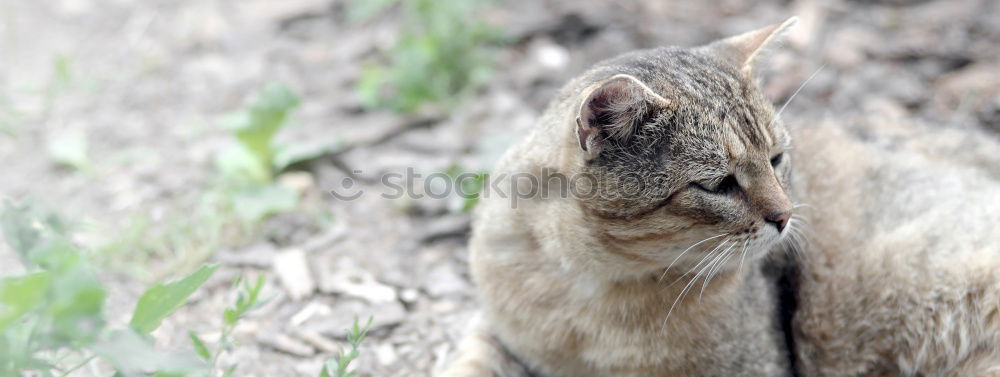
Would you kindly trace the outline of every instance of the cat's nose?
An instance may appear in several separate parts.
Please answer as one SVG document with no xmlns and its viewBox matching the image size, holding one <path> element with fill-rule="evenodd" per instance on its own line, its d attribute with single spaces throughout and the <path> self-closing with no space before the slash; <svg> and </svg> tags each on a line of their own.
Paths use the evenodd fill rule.
<svg viewBox="0 0 1000 377">
<path fill-rule="evenodd" d="M 786 226 L 789 220 L 790 216 L 789 212 L 775 212 L 765 217 L 765 221 L 775 226 L 780 233 Z"/>
</svg>

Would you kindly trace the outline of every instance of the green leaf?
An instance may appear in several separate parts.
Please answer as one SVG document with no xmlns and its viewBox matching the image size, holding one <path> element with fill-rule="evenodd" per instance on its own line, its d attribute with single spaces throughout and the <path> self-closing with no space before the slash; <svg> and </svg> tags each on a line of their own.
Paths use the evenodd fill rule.
<svg viewBox="0 0 1000 377">
<path fill-rule="evenodd" d="M 188 334 L 196 353 L 204 360 L 208 362 L 211 358 L 211 354 L 210 352 L 204 343 L 198 336 L 195 332 L 189 330 Z"/>
<path fill-rule="evenodd" d="M 273 137 L 283 125 L 290 112 L 299 105 L 299 100 L 285 85 L 274 83 L 265 87 L 260 93 L 254 104 L 240 115 L 229 118 L 226 124 L 227 128 L 235 131 L 238 140 L 255 156 L 263 162 L 270 163 L 272 153 L 271 149 Z"/>
<path fill-rule="evenodd" d="M 489 45 L 501 41 L 500 34 L 484 23 L 478 9 L 482 1 L 470 0 L 410 0 L 401 2 L 401 28 L 395 44 L 384 59 L 387 63 L 379 69 L 385 73 L 377 76 L 370 74 L 373 70 L 363 71 L 357 86 L 357 92 L 363 105 L 390 108 L 398 112 L 413 112 L 431 103 L 449 107 L 470 94 L 479 86 L 487 82 L 493 63 Z M 380 0 L 357 2 L 358 12 L 368 13 L 370 8 L 378 10 Z"/>
<path fill-rule="evenodd" d="M 367 335 L 368 331 L 369 331 L 373 321 L 373 316 L 369 316 L 368 320 L 364 327 L 359 327 L 358 319 L 356 316 L 352 327 L 352 331 L 348 335 L 348 341 L 352 344 L 353 348 L 353 352 L 356 356 L 357 352 L 357 348 Z"/>
<path fill-rule="evenodd" d="M 361 327 L 356 316 L 347 337 L 348 342 L 351 347 L 349 352 L 345 353 L 342 348 L 338 353 L 337 358 L 328 359 L 320 376 L 347 377 L 354 376 L 356 372 L 348 372 L 347 370 L 352 361 L 356 359 L 359 355 L 359 347 L 361 342 L 366 337 L 374 318 L 370 316 L 365 326 Z"/>
<path fill-rule="evenodd" d="M 140 333 L 147 334 L 159 327 L 161 321 L 185 303 L 188 297 L 198 289 L 212 274 L 218 267 L 218 265 L 205 265 L 184 278 L 164 284 L 157 284 L 151 287 L 140 297 L 129 325 Z"/>
<path fill-rule="evenodd" d="M 51 277 L 48 272 L 43 271 L 20 276 L 0 279 L 0 333 L 12 323 L 28 312 L 39 306 L 45 297 L 46 292 L 51 282 Z"/>
<path fill-rule="evenodd" d="M 290 210 L 294 208 L 298 201 L 298 194 L 293 190 L 282 186 L 271 184 L 273 185 L 247 187 L 234 193 L 231 199 L 234 211 L 244 220 L 248 222 L 255 222 L 263 219 L 270 215 Z"/>
<path fill-rule="evenodd" d="M 111 333 L 92 347 L 93 352 L 113 365 L 117 371 L 126 377 L 141 376 L 155 373 L 161 376 L 169 376 L 188 375 L 196 373 L 207 373 L 207 365 L 195 355 L 190 353 L 166 352 L 155 349 L 150 341 L 142 335 L 132 330 L 123 330 Z"/>
<path fill-rule="evenodd" d="M 269 84 L 261 91 L 255 104 L 253 109 L 265 110 L 279 112 L 285 112 L 293 109 L 299 106 L 300 102 L 298 97 L 286 86 L 280 83 L 275 82 Z"/>
<path fill-rule="evenodd" d="M 57 85 L 68 86 L 73 81 L 72 68 L 72 60 L 66 56 L 61 55 L 56 57 L 53 63 L 54 79 Z"/>
<path fill-rule="evenodd" d="M 223 127 L 234 132 L 242 150 L 228 150 L 217 156 L 217 165 L 224 174 L 248 177 L 253 181 L 260 183 L 272 181 L 273 177 L 272 165 L 275 153 L 273 142 L 274 135 L 283 127 L 291 111 L 299 105 L 299 98 L 282 84 L 272 83 L 263 88 L 254 102 L 247 108 L 224 117 L 221 121 Z"/>
<path fill-rule="evenodd" d="M 5 201 L 3 210 L 0 214 L 0 226 L 2 226 L 4 238 L 9 246 L 15 251 L 24 256 L 32 249 L 37 242 L 40 236 L 40 224 L 36 223 L 29 212 L 28 206 L 7 200 Z"/>
<path fill-rule="evenodd" d="M 53 212 L 41 209 L 28 203 L 15 203 L 6 199 L 3 209 L 0 213 L 0 226 L 3 232 L 4 238 L 10 247 L 21 255 L 26 262 L 32 250 L 43 240 L 64 237 L 67 231 L 67 227 L 62 219 Z"/>
<path fill-rule="evenodd" d="M 223 377 L 232 377 L 237 366 L 237 365 L 234 364 L 229 367 L 223 375 Z"/>
<path fill-rule="evenodd" d="M 89 169 L 90 163 L 88 157 L 88 145 L 86 137 L 82 132 L 66 132 L 49 141 L 47 148 L 50 158 L 56 163 L 62 165 L 71 167 L 77 170 L 85 170 Z"/>
<path fill-rule="evenodd" d="M 53 282 L 49 290 L 50 294 L 46 314 L 52 318 L 56 337 L 78 343 L 89 344 L 100 333 L 104 325 L 102 313 L 103 304 L 107 294 L 96 274 L 96 273 L 80 259 L 76 262 L 70 262 L 60 266 L 57 270 L 53 270 Z M 79 258 L 80 253 L 72 254 Z"/>
<path fill-rule="evenodd" d="M 183 377 L 188 375 L 188 373 L 180 372 L 167 372 L 161 371 L 153 374 L 153 377 Z"/>
<path fill-rule="evenodd" d="M 385 69 L 377 66 L 368 66 L 363 69 L 356 85 L 356 92 L 361 104 L 366 108 L 372 109 L 383 105 L 382 91 L 387 79 Z"/>
<path fill-rule="evenodd" d="M 84 346 L 92 342 L 104 327 L 102 310 L 106 292 L 96 274 L 88 264 L 84 255 L 65 235 L 65 225 L 55 214 L 24 204 L 15 205 L 8 201 L 1 216 L 5 236 L 13 248 L 20 253 L 24 262 L 30 266 L 43 269 L 49 274 L 43 286 L 41 280 L 31 280 L 15 284 L 16 289 L 4 292 L 4 301 L 11 299 L 11 303 L 0 303 L 4 326 L 8 325 L 10 320 L 23 315 L 22 311 L 32 300 L 37 301 L 32 307 L 39 307 L 39 343 L 67 344 L 73 347 Z"/>
<path fill-rule="evenodd" d="M 272 181 L 272 172 L 268 164 L 271 163 L 262 160 L 242 144 L 233 144 L 216 155 L 216 168 L 222 173 L 224 177 L 238 183 L 266 183 Z"/>
<path fill-rule="evenodd" d="M 335 150 L 335 146 L 325 143 L 301 144 L 291 145 L 278 147 L 275 151 L 273 161 L 274 171 L 280 172 L 292 165 L 299 163 L 316 159 Z"/>
<path fill-rule="evenodd" d="M 244 281 L 238 297 L 234 307 L 225 310 L 223 318 L 226 325 L 234 325 L 246 312 L 255 308 L 259 303 L 259 295 L 265 282 L 265 278 L 261 274 L 252 287 L 248 283 Z M 239 285 L 237 280 L 236 285 Z"/>
<path fill-rule="evenodd" d="M 262 289 L 265 282 L 265 277 L 262 275 L 258 277 L 253 286 L 250 286 L 248 282 L 244 282 L 243 291 L 246 295 L 246 299 L 240 306 L 241 312 L 245 312 L 254 308 L 258 305 L 259 294 Z"/>
<path fill-rule="evenodd" d="M 380 13 L 399 0 L 367 0 L 365 1 L 357 1 L 350 4 L 352 4 L 348 10 L 348 21 L 354 23 L 363 22 Z"/>
<path fill-rule="evenodd" d="M 18 326 L 14 326 L 4 331 L 0 331 L 0 376 L 21 376 L 26 370 L 49 370 L 49 364 L 42 360 L 38 360 L 33 351 L 38 347 L 32 345 L 37 343 L 34 338 L 37 328 L 37 317 L 30 317 L 20 322 Z"/>
<path fill-rule="evenodd" d="M 234 325 L 239 318 L 238 312 L 234 309 L 225 309 L 223 317 L 224 321 L 226 325 Z"/>
<path fill-rule="evenodd" d="M 83 254 L 70 241 L 63 238 L 56 238 L 52 239 L 44 239 L 39 242 L 29 252 L 27 260 L 32 264 L 47 270 L 62 271 L 73 269 L 85 264 L 85 259 Z"/>
<path fill-rule="evenodd" d="M 326 361 L 323 366 L 320 375 L 320 377 L 331 377 L 330 371 L 332 370 L 336 371 L 336 365 L 332 359 Z"/>
</svg>

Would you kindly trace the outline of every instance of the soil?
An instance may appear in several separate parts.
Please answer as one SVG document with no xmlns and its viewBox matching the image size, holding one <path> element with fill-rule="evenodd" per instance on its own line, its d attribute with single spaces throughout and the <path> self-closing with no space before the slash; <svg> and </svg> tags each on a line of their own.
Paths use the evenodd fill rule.
<svg viewBox="0 0 1000 377">
<path fill-rule="evenodd" d="M 875 119 L 925 126 L 1000 130 L 1000 2 L 988 0 L 690 1 L 508 1 L 482 10 L 484 17 L 506 32 L 512 43 L 494 47 L 496 67 L 489 82 L 450 114 L 403 115 L 362 109 L 355 88 L 361 69 L 392 44 L 399 26 L 394 13 L 365 23 L 347 22 L 348 3 L 341 0 L 191 0 L 187 1 L 73 0 L 43 1 L 17 0 L 0 3 L 0 151 L 0 193 L 8 198 L 42 201 L 80 224 L 79 243 L 92 246 L 142 217 L 158 225 L 184 216 L 184 206 L 214 182 L 213 157 L 232 137 L 218 125 L 219 117 L 242 106 L 261 86 L 274 81 L 286 82 L 303 100 L 292 125 L 281 131 L 282 142 L 323 142 L 339 150 L 282 178 L 301 187 L 310 208 L 271 218 L 243 241 L 215 250 L 207 259 L 223 265 L 210 282 L 153 335 L 166 347 L 187 347 L 187 330 L 217 338 L 223 308 L 234 299 L 228 283 L 238 273 L 267 276 L 266 304 L 251 314 L 234 332 L 238 345 L 221 363 L 238 363 L 237 376 L 317 376 L 323 361 L 336 352 L 355 316 L 374 318 L 374 327 L 357 360 L 358 376 L 429 376 L 446 364 L 477 306 L 465 263 L 469 216 L 454 199 L 384 199 L 378 178 L 385 172 L 441 172 L 454 165 L 473 171 L 488 168 L 508 144 L 530 127 L 558 87 L 593 63 L 633 49 L 667 45 L 693 46 L 797 16 L 802 20 L 785 45 L 768 53 L 758 73 L 766 93 L 781 107 L 810 75 L 823 68 L 789 105 L 783 115 L 791 126 L 812 118 L 864 124 Z M 150 259 L 149 270 L 107 272 L 106 280 L 114 294 L 107 310 L 114 324 L 125 325 L 129 308 L 145 286 L 170 264 L 162 256 Z M 70 134 L 87 139 L 90 169 L 82 172 L 55 165 L 45 149 Z M 354 201 L 341 201 L 326 193 L 353 176 L 366 193 Z M 21 271 L 10 250 L 0 246 L 0 276 Z M 76 375 L 92 375 L 95 370 L 83 367 Z M 327 224 L 317 219 L 316 212 L 333 219 Z"/>
</svg>

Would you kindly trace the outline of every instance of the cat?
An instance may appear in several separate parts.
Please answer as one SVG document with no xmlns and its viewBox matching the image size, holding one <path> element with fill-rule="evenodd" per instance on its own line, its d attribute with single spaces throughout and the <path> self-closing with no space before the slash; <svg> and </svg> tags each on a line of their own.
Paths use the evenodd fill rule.
<svg viewBox="0 0 1000 377">
<path fill-rule="evenodd" d="M 926 129 L 917 126 L 871 122 L 858 130 L 824 121 L 791 126 L 796 143 L 796 198 L 810 204 L 804 214 L 810 218 L 809 247 L 798 262 L 798 306 L 792 325 L 802 376 L 1000 376 L 1000 153 L 1000 141 L 978 130 Z"/>
<path fill-rule="evenodd" d="M 460 346 L 457 358 L 442 375 L 447 377 L 730 376 L 790 376 L 790 358 L 781 324 L 773 279 L 764 269 L 776 250 L 795 242 L 795 218 L 790 192 L 791 159 L 789 134 L 754 81 L 752 65 L 762 50 L 775 43 L 797 21 L 793 19 L 695 48 L 666 47 L 632 52 L 600 63 L 569 83 L 551 103 L 534 129 L 507 151 L 490 177 L 511 190 L 506 195 L 485 193 L 474 214 L 469 266 L 478 290 L 482 314 Z M 549 176 L 567 177 L 573 192 L 568 196 L 563 185 L 545 185 Z M 522 193 L 532 193 L 515 202 L 510 197 Z"/>
</svg>

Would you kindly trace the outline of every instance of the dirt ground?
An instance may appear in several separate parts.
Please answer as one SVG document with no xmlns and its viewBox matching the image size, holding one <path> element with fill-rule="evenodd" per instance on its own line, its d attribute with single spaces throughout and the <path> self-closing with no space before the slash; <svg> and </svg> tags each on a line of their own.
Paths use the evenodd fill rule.
<svg viewBox="0 0 1000 377">
<path fill-rule="evenodd" d="M 447 362 L 476 306 L 465 263 L 469 218 L 446 199 L 388 200 L 376 195 L 379 174 L 413 168 L 422 172 L 442 171 L 455 163 L 470 169 L 488 169 L 509 142 L 529 128 L 553 94 L 565 81 L 599 60 L 634 49 L 672 44 L 690 46 L 798 16 L 802 21 L 782 48 L 771 52 L 759 75 L 767 95 L 780 107 L 811 74 L 822 68 L 783 113 L 788 125 L 827 118 L 861 127 L 867 122 L 894 122 L 906 126 L 1000 129 L 1000 2 L 990 0 L 778 1 L 505 1 L 484 11 L 514 42 L 496 49 L 496 68 L 489 83 L 450 115 L 417 117 L 362 109 L 354 89 L 363 65 L 393 42 L 397 29 L 391 16 L 363 24 L 348 23 L 345 14 L 349 4 L 341 0 L 192 0 L 188 1 L 88 0 L 8 0 L 0 4 L 0 195 L 10 198 L 34 197 L 84 225 L 79 241 L 86 245 L 142 216 L 155 222 L 184 215 L 182 204 L 212 183 L 214 153 L 231 138 L 217 123 L 218 117 L 241 106 L 262 85 L 276 80 L 287 84 L 303 99 L 292 126 L 282 131 L 281 139 L 320 141 L 340 149 L 307 167 L 302 178 L 317 210 L 333 215 L 330 226 L 318 226 L 313 218 L 293 214 L 272 219 L 243 245 L 216 250 L 209 259 L 224 266 L 191 302 L 154 333 L 161 345 L 185 347 L 189 328 L 211 339 L 220 326 L 222 308 L 232 300 L 228 282 L 238 271 L 268 276 L 268 303 L 252 314 L 235 332 L 240 345 L 222 363 L 239 363 L 238 376 L 317 376 L 323 361 L 337 351 L 354 316 L 374 316 L 374 328 L 358 360 L 359 376 L 430 376 Z M 153 277 L 148 271 L 110 272 L 105 278 L 116 295 L 107 308 L 110 316 L 124 325 L 129 307 Z M 90 172 L 82 173 L 56 167 L 43 151 L 52 141 L 73 133 L 83 134 L 89 144 Z M 327 193 L 353 174 L 367 193 L 354 201 L 339 201 Z M 0 248 L 0 275 L 19 272 L 17 261 L 5 247 Z M 296 262 L 305 262 L 308 272 L 295 277 Z"/>
</svg>

